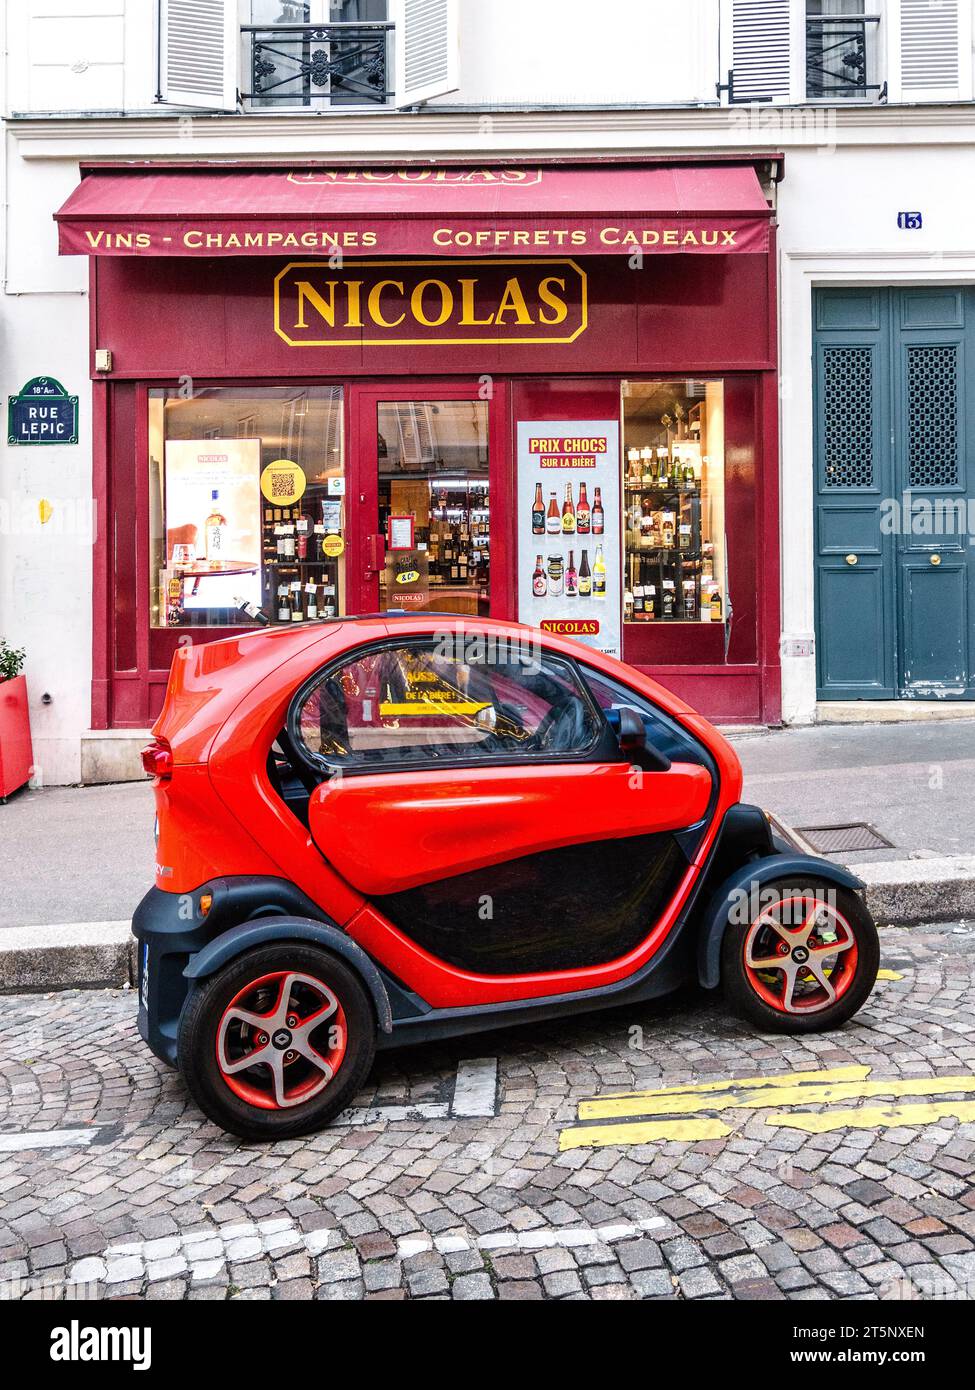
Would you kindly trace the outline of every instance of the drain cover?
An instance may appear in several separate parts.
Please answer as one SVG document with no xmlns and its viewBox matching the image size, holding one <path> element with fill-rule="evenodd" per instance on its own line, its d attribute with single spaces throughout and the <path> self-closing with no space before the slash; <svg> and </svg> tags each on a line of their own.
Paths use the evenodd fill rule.
<svg viewBox="0 0 975 1390">
<path fill-rule="evenodd" d="M 809 827 L 796 827 L 797 831 L 817 853 L 830 854 L 884 848 L 893 848 L 892 843 L 871 826 L 865 823 L 850 823 L 840 825 Z"/>
</svg>

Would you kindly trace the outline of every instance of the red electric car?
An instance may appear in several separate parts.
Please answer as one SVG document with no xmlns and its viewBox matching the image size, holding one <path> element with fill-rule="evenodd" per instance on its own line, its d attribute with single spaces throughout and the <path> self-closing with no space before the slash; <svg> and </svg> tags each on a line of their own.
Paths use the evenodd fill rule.
<svg viewBox="0 0 975 1390">
<path fill-rule="evenodd" d="M 178 651 L 145 765 L 156 779 L 157 879 L 133 918 L 139 949 L 139 1031 L 157 1056 L 178 1068 L 202 1110 L 225 1129 L 247 1138 L 284 1138 L 317 1129 L 350 1103 L 380 1048 L 652 999 L 690 981 L 723 990 L 731 1006 L 763 1031 L 808 1032 L 838 1027 L 863 1005 L 877 977 L 879 942 L 856 878 L 839 866 L 797 853 L 774 835 L 762 811 L 741 803 L 741 766 L 725 738 L 680 700 L 620 662 L 558 637 L 511 624 L 445 616 L 382 615 L 259 632 Z"/>
</svg>

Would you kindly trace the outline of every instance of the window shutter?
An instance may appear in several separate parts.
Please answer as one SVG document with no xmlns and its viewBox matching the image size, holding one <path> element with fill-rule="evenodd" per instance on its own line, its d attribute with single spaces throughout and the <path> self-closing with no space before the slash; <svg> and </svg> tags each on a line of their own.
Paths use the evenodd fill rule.
<svg viewBox="0 0 975 1390">
<path fill-rule="evenodd" d="M 730 0 L 730 45 L 726 46 L 724 68 L 732 70 L 734 75 L 734 99 L 741 102 L 770 97 L 773 101 L 789 101 L 791 94 L 792 42 L 792 0 Z"/>
<path fill-rule="evenodd" d="M 159 100 L 168 104 L 217 111 L 236 111 L 238 103 L 238 20 L 236 0 L 159 0 Z"/>
<path fill-rule="evenodd" d="M 395 21 L 396 106 L 401 107 L 414 105 L 459 88 L 459 0 L 394 0 L 392 11 Z"/>
<path fill-rule="evenodd" d="M 964 95 L 961 61 L 963 24 L 959 0 L 901 0 L 900 37 L 901 94 L 904 101 L 937 100 L 957 100 Z"/>
</svg>

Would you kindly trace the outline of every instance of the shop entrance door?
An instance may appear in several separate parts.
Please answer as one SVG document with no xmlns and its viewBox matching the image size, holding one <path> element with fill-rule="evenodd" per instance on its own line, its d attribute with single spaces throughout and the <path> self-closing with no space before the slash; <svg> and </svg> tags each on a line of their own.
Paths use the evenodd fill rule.
<svg viewBox="0 0 975 1390">
<path fill-rule="evenodd" d="M 498 521 L 508 508 L 508 476 L 500 461 L 508 456 L 501 437 L 503 388 L 492 382 L 490 391 L 454 383 L 354 387 L 353 421 L 356 434 L 352 448 L 357 467 L 361 564 L 355 567 L 360 612 L 444 612 L 473 617 L 509 616 L 508 546 Z"/>
<path fill-rule="evenodd" d="M 862 288 L 815 292 L 817 621 L 819 699 L 975 699 L 975 561 L 971 542 L 975 503 L 975 290 L 935 286 L 898 289 Z"/>
</svg>

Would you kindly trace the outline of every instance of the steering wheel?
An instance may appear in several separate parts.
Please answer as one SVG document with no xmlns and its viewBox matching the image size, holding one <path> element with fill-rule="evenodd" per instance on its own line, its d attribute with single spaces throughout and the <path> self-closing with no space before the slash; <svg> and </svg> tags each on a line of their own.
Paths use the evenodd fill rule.
<svg viewBox="0 0 975 1390">
<path fill-rule="evenodd" d="M 561 740 L 555 737 L 568 713 L 575 714 L 575 702 L 570 699 L 552 707 L 542 719 L 528 745 L 529 749 L 536 752 L 559 751 Z"/>
</svg>

